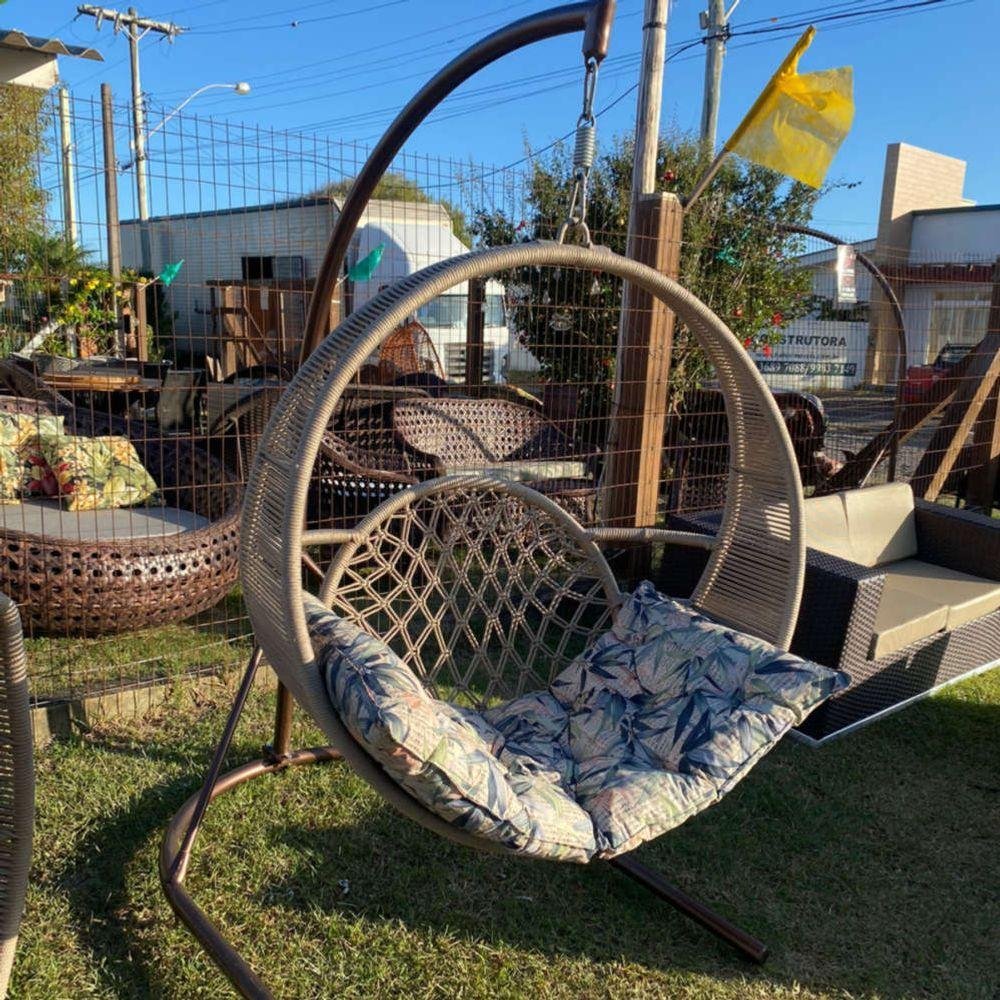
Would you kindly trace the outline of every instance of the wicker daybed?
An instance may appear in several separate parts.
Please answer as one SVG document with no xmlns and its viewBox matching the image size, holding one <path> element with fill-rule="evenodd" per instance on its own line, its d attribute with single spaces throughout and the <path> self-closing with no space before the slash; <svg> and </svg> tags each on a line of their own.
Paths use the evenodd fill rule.
<svg viewBox="0 0 1000 1000">
<path fill-rule="evenodd" d="M 216 605 L 233 586 L 237 578 L 240 488 L 234 474 L 190 439 L 147 435 L 134 432 L 128 434 L 140 458 L 159 486 L 163 505 L 151 511 L 141 508 L 75 514 L 60 510 L 56 500 L 0 505 L 0 543 L 3 555 L 0 589 L 19 603 L 26 625 L 31 631 L 63 636 L 90 636 L 134 630 L 178 621 Z M 129 433 L 130 427 L 116 419 L 56 403 L 0 395 L 0 412 L 65 416 L 67 433 L 92 435 Z"/>
</svg>

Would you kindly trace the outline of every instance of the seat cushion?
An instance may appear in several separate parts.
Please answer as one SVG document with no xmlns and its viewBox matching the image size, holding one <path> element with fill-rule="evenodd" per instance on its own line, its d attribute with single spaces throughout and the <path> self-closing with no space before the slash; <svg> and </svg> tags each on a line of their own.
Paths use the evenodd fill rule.
<svg viewBox="0 0 1000 1000">
<path fill-rule="evenodd" d="M 931 593 L 919 593 L 907 587 L 905 581 L 887 571 L 883 592 L 876 615 L 869 652 L 869 658 L 877 659 L 896 653 L 915 642 L 925 639 L 946 628 L 948 609 L 946 602 Z"/>
<path fill-rule="evenodd" d="M 848 684 L 847 676 L 775 649 L 766 643 L 716 624 L 644 583 L 624 602 L 613 625 L 545 689 L 475 712 L 431 698 L 417 677 L 384 643 L 312 602 L 309 616 L 310 628 L 331 703 L 349 731 L 396 781 L 443 819 L 519 853 L 575 861 L 619 855 L 676 826 L 722 797 L 794 725 L 822 700 Z"/>
<path fill-rule="evenodd" d="M 943 627 L 950 630 L 1000 609 L 1000 581 L 986 579 L 915 559 L 907 559 L 886 567 L 886 584 L 898 589 L 945 605 L 947 609 L 947 618 Z"/>
<path fill-rule="evenodd" d="M 545 691 L 518 701 L 527 718 L 534 719 L 534 731 L 554 737 L 541 742 L 537 760 L 527 747 L 507 746 L 503 735 L 479 714 L 431 697 L 411 669 L 384 643 L 347 620 L 340 619 L 316 604 L 310 612 L 310 627 L 331 702 L 348 731 L 394 780 L 440 817 L 467 832 L 520 853 L 568 861 L 587 862 L 596 849 L 591 819 L 564 788 L 562 774 L 550 758 L 558 742 L 559 711 Z"/>
<path fill-rule="evenodd" d="M 32 498 L 17 503 L 0 505 L 0 529 L 43 536 L 50 539 L 75 542 L 136 540 L 170 536 L 207 527 L 211 523 L 208 518 L 188 510 L 164 506 L 77 511 L 64 510 L 57 499 Z"/>
<path fill-rule="evenodd" d="M 807 499 L 804 503 L 807 546 L 867 567 L 882 566 L 897 560 L 910 558 L 918 555 L 912 490 L 907 483 L 891 483 Z"/>
</svg>

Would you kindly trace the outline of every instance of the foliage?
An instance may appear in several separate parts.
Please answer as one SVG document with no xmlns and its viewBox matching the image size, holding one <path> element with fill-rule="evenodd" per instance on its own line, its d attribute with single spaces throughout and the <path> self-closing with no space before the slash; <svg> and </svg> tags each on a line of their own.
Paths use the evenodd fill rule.
<svg viewBox="0 0 1000 1000">
<path fill-rule="evenodd" d="M 15 270 L 9 263 L 14 256 L 24 251 L 26 240 L 43 227 L 46 195 L 38 186 L 36 172 L 38 158 L 44 152 L 44 122 L 41 113 L 45 94 L 33 88 L 0 83 L 0 197 L 0 263 L 5 270 Z"/>
<path fill-rule="evenodd" d="M 787 266 L 787 258 L 800 249 L 800 242 L 781 231 L 780 224 L 805 224 L 820 193 L 770 171 L 730 158 L 685 219 L 679 281 L 716 311 L 748 348 L 769 351 L 785 324 L 808 311 L 810 282 L 807 272 Z M 503 276 L 507 284 L 512 324 L 524 345 L 539 359 L 543 375 L 552 381 L 580 384 L 581 414 L 599 422 L 609 411 L 622 284 L 603 275 L 530 268 Z M 490 245 L 553 236 L 565 213 L 570 162 L 568 150 L 559 147 L 547 163 L 536 163 L 530 189 L 531 216 L 516 221 L 499 211 L 476 213 L 471 228 L 479 243 Z M 595 241 L 623 254 L 626 248 L 632 162 L 632 141 L 617 139 L 611 151 L 598 158 L 591 175 L 588 222 Z M 661 140 L 656 167 L 661 189 L 682 195 L 691 189 L 708 162 L 708 153 L 696 139 L 674 135 Z M 711 377 L 707 362 L 688 331 L 677 325 L 671 377 L 675 406 L 686 389 L 696 387 Z"/>
<path fill-rule="evenodd" d="M 139 279 L 135 271 L 123 270 L 120 282 L 115 282 L 106 268 L 94 267 L 82 267 L 74 276 L 67 279 L 65 292 L 52 314 L 52 319 L 61 327 L 74 327 L 78 340 L 90 342 L 94 352 L 105 353 L 113 347 L 118 326 L 117 316 L 121 309 L 130 299 L 130 285 Z M 57 333 L 48 338 L 42 348 L 61 354 L 62 333 Z"/>
<path fill-rule="evenodd" d="M 372 197 L 378 199 L 427 204 L 441 204 L 450 217 L 452 231 L 456 238 L 468 247 L 472 242 L 472 235 L 464 212 L 448 200 L 441 198 L 435 199 L 422 189 L 417 182 L 403 175 L 388 171 L 381 179 L 376 187 Z M 315 196 L 346 197 L 354 182 L 354 178 L 348 178 L 325 186 L 314 193 Z"/>
</svg>

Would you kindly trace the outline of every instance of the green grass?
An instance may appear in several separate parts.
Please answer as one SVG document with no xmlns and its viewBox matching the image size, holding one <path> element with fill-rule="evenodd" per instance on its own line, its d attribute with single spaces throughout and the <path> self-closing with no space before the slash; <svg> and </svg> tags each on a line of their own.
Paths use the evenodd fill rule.
<svg viewBox="0 0 1000 1000">
<path fill-rule="evenodd" d="M 37 698 L 75 698 L 85 694 L 106 691 L 132 683 L 176 678 L 185 673 L 215 671 L 245 663 L 250 653 L 249 627 L 237 588 L 214 608 L 186 622 L 120 634 L 87 639 L 80 638 L 40 637 L 27 639 L 28 669 L 32 693 Z"/>
<path fill-rule="evenodd" d="M 995 999 L 1000 991 L 1000 671 L 992 671 L 819 751 L 786 740 L 722 803 L 640 851 L 641 858 L 770 942 L 773 956 L 762 969 L 746 965 L 708 935 L 604 865 L 581 867 L 483 856 L 445 843 L 397 815 L 342 765 L 312 767 L 258 780 L 218 800 L 203 833 L 189 879 L 191 891 L 281 997 L 686 998 L 730 1000 L 830 997 Z M 18 998 L 194 998 L 231 996 L 224 981 L 172 917 L 156 882 L 158 844 L 168 817 L 195 789 L 232 691 L 219 680 L 178 686 L 170 704 L 144 720 L 104 726 L 77 741 L 55 744 L 39 756 L 38 826 L 34 869 L 11 995 Z M 232 759 L 250 758 L 267 736 L 273 697 L 256 692 Z M 309 743 L 318 737 L 302 727 L 296 737 Z"/>
</svg>

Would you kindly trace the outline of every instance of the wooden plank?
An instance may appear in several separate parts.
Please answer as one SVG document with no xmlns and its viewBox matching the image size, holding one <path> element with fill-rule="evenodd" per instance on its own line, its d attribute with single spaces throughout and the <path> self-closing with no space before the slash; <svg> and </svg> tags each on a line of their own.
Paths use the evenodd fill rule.
<svg viewBox="0 0 1000 1000">
<path fill-rule="evenodd" d="M 911 481 L 914 495 L 934 501 L 940 493 L 979 416 L 984 404 L 989 397 L 1000 374 L 1000 331 L 989 333 L 969 355 L 969 362 L 941 421 Z"/>
<path fill-rule="evenodd" d="M 605 473 L 604 520 L 610 526 L 649 526 L 655 524 L 661 476 L 661 468 L 674 323 L 673 313 L 645 292 L 625 285 L 624 324 L 620 336 L 614 400 Z M 662 193 L 642 196 L 637 203 L 635 234 L 635 258 L 670 277 L 678 276 L 684 209 L 676 195 Z"/>
<path fill-rule="evenodd" d="M 467 322 L 465 364 L 465 383 L 470 386 L 478 386 L 483 382 L 482 373 L 484 357 L 485 303 L 485 294 L 486 284 L 485 279 L 479 278 L 468 281 Z"/>
<path fill-rule="evenodd" d="M 140 362 L 147 362 L 149 358 L 147 302 L 146 293 L 147 285 L 139 282 L 135 287 L 134 293 L 135 299 L 135 324 L 136 356 Z"/>
<path fill-rule="evenodd" d="M 981 417 L 975 428 L 974 439 L 975 467 L 970 471 L 967 493 L 967 505 L 991 512 L 997 493 L 997 485 L 1000 478 L 1000 381 L 998 381 L 983 407 Z M 987 324 L 988 333 L 1000 334 L 1000 258 L 994 264 L 992 275 L 992 292 Z"/>
</svg>

